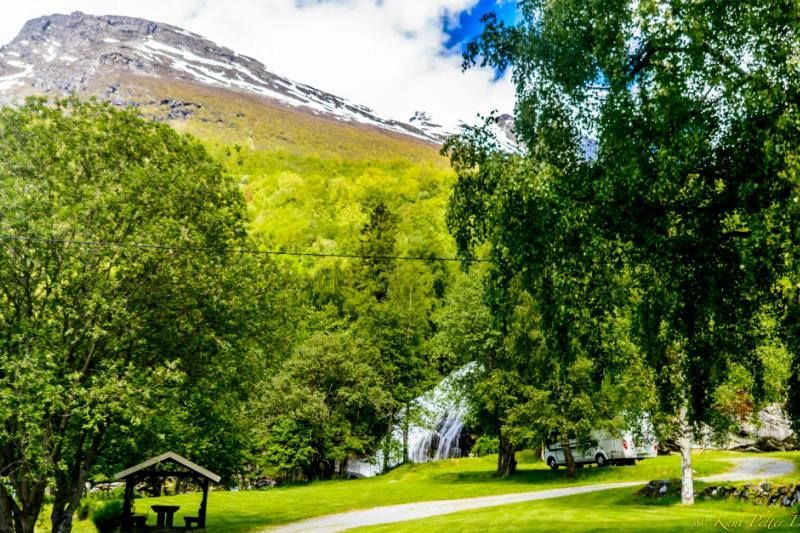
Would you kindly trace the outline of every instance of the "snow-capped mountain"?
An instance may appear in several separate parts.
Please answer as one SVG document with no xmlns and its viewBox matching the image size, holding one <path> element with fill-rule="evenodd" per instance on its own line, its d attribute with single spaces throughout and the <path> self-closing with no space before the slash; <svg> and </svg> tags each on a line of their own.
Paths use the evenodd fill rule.
<svg viewBox="0 0 800 533">
<path fill-rule="evenodd" d="M 102 96 L 120 105 L 126 105 L 125 92 L 114 75 L 132 74 L 199 84 L 256 95 L 278 104 L 341 121 L 369 126 L 439 144 L 448 136 L 458 132 L 459 127 L 448 128 L 436 123 L 427 113 L 419 112 L 405 122 L 381 115 L 369 108 L 307 85 L 293 81 L 269 71 L 261 62 L 213 43 L 201 36 L 173 26 L 135 18 L 116 16 L 92 16 L 77 12 L 69 15 L 53 15 L 30 20 L 12 42 L 0 49 L 0 101 L 8 102 L 30 94 L 67 94 L 72 93 Z M 179 118 L 191 114 L 191 109 L 180 109 L 169 118 Z"/>
</svg>

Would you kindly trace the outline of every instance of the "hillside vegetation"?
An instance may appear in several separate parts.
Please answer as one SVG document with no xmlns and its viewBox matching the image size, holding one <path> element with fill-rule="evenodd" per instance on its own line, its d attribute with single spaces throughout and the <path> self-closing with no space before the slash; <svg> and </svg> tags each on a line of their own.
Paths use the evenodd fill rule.
<svg viewBox="0 0 800 533">
<path fill-rule="evenodd" d="M 378 204 L 384 204 L 398 217 L 396 251 L 397 255 L 453 257 L 456 249 L 444 223 L 444 215 L 455 178 L 447 160 L 436 145 L 371 127 L 343 122 L 280 106 L 253 95 L 194 84 L 141 77 L 133 85 L 138 93 L 127 96 L 137 102 L 142 113 L 168 122 L 175 129 L 195 135 L 240 183 L 247 202 L 251 221 L 251 234 L 262 249 L 286 252 L 350 254 L 358 252 L 360 231 L 368 221 L 369 212 Z M 190 113 L 186 118 L 169 118 L 169 111 L 174 102 L 181 102 Z M 318 257 L 299 261 L 312 270 L 321 262 Z M 170 94 L 168 105 L 160 95 Z"/>
<path fill-rule="evenodd" d="M 283 151 L 295 154 L 350 159 L 401 160 L 431 164 L 440 168 L 449 168 L 449 161 L 440 155 L 438 146 L 415 138 L 356 123 L 340 121 L 314 114 L 306 110 L 288 108 L 256 95 L 192 83 L 146 77 L 129 78 L 123 86 L 132 88 L 123 96 L 138 105 L 143 113 L 167 119 L 175 129 L 193 134 L 200 138 L 230 145 L 237 144 L 258 151 Z M 201 106 L 185 106 L 191 113 L 188 119 L 169 117 L 169 105 L 163 100 Z"/>
<path fill-rule="evenodd" d="M 399 217 L 397 253 L 419 256 L 453 256 L 454 250 L 444 223 L 444 214 L 453 178 L 453 173 L 429 163 L 416 163 L 405 160 L 359 159 L 292 154 L 288 152 L 258 151 L 237 147 L 232 149 L 217 147 L 216 151 L 229 170 L 240 178 L 251 217 L 253 235 L 266 246 L 283 251 L 334 253 L 353 253 L 358 244 L 358 230 L 367 223 L 369 209 L 382 202 Z"/>
</svg>

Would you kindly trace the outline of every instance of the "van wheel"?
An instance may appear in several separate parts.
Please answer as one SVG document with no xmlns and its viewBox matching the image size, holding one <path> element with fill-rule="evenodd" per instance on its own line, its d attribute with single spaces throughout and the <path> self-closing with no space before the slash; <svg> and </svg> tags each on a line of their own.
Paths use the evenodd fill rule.
<svg viewBox="0 0 800 533">
<path fill-rule="evenodd" d="M 556 461 L 554 457 L 550 457 L 547 462 L 548 466 L 553 470 L 557 470 L 558 468 L 558 464 Z"/>
<path fill-rule="evenodd" d="M 604 467 L 608 465 L 607 461 L 604 455 L 600 454 L 597 454 L 595 458 L 598 467 Z"/>
</svg>

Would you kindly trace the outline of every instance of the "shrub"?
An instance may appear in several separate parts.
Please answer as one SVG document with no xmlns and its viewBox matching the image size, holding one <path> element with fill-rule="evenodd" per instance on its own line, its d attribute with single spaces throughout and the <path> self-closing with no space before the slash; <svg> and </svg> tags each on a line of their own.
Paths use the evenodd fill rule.
<svg viewBox="0 0 800 533">
<path fill-rule="evenodd" d="M 121 521 L 123 509 L 123 500 L 111 500 L 103 503 L 99 503 L 93 510 L 91 515 L 91 519 L 100 533 L 111 533 L 121 525 Z"/>
<path fill-rule="evenodd" d="M 478 438 L 472 448 L 471 453 L 478 457 L 498 453 L 499 447 L 499 442 L 497 438 L 491 436 L 483 435 Z"/>
</svg>

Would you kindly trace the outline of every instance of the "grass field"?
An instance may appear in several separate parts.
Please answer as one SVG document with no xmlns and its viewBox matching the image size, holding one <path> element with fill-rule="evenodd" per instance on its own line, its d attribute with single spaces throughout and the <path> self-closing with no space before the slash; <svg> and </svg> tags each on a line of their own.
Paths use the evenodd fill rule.
<svg viewBox="0 0 800 533">
<path fill-rule="evenodd" d="M 581 469 L 576 480 L 568 480 L 563 469 L 553 473 L 530 453 L 521 454 L 520 473 L 509 479 L 498 479 L 493 476 L 494 457 L 461 459 L 401 467 L 384 476 L 361 480 L 316 482 L 303 485 L 282 487 L 259 491 L 237 492 L 215 491 L 209 495 L 208 532 L 247 532 L 315 516 L 385 505 L 528 491 L 606 482 L 673 478 L 679 476 L 679 457 L 671 456 L 649 459 L 634 466 Z M 623 528 L 629 531 L 695 530 L 694 520 L 720 513 L 732 519 L 750 517 L 763 509 L 747 504 L 700 502 L 693 508 L 686 508 L 671 502 L 655 505 L 634 500 L 631 488 L 572 497 L 505 506 L 390 526 L 392 530 L 469 530 L 482 529 L 536 530 L 544 523 L 547 531 L 600 531 Z M 175 523 L 182 523 L 183 513 L 194 515 L 199 505 L 199 495 L 190 494 L 177 496 L 136 500 L 137 513 L 149 513 L 149 523 L 155 522 L 149 506 L 157 502 L 181 505 Z M 694 466 L 698 476 L 723 472 L 732 466 L 728 460 L 742 455 L 730 452 L 698 452 L 694 458 Z M 800 453 L 776 454 L 800 462 Z M 791 516 L 786 510 L 769 510 L 784 518 Z M 90 527 L 77 531 L 92 531 Z"/>
<path fill-rule="evenodd" d="M 555 499 L 496 507 L 377 527 L 359 529 L 358 532 L 424 532 L 497 531 L 509 532 L 534 531 L 567 533 L 576 532 L 655 532 L 800 531 L 800 519 L 793 524 L 792 510 L 761 507 L 748 503 L 697 501 L 694 506 L 682 506 L 676 499 L 657 503 L 643 501 L 634 496 L 635 489 L 626 488 Z"/>
</svg>

